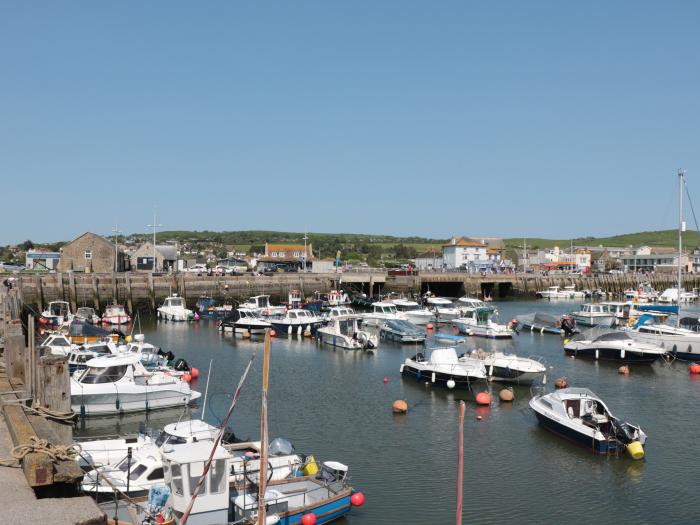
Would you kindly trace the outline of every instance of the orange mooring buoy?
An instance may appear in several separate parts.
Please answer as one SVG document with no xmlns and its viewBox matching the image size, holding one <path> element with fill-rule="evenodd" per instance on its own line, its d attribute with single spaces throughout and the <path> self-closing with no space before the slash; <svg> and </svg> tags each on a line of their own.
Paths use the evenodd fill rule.
<svg viewBox="0 0 700 525">
<path fill-rule="evenodd" d="M 618 370 L 618 373 L 622 375 L 629 375 L 630 371 L 629 366 L 625 365 L 621 366 L 620 366 Z"/>
<path fill-rule="evenodd" d="M 403 400 L 395 400 L 392 405 L 392 409 L 394 413 L 400 413 L 402 414 L 407 412 L 408 408 L 407 402 Z"/>
<path fill-rule="evenodd" d="M 568 384 L 567 383 L 566 379 L 562 377 L 555 379 L 555 387 L 558 389 L 566 388 Z"/>
<path fill-rule="evenodd" d="M 700 364 L 696 363 L 693 363 L 689 365 L 689 372 L 692 374 L 700 374 Z"/>
<path fill-rule="evenodd" d="M 479 405 L 490 405 L 491 401 L 491 399 L 490 395 L 486 392 L 479 392 L 476 396 L 476 403 Z"/>
</svg>

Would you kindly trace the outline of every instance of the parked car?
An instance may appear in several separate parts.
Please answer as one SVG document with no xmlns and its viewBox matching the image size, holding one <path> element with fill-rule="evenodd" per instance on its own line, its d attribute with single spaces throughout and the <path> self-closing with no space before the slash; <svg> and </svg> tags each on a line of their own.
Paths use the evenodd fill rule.
<svg viewBox="0 0 700 525">
<path fill-rule="evenodd" d="M 206 264 L 200 263 L 198 263 L 188 268 L 185 271 L 189 273 L 195 273 L 199 274 L 203 273 L 207 273 L 208 271 Z"/>
</svg>

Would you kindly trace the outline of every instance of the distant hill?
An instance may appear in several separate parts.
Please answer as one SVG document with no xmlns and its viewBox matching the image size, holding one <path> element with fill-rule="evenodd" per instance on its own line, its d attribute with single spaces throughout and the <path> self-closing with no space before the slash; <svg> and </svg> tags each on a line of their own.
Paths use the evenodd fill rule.
<svg viewBox="0 0 700 525">
<path fill-rule="evenodd" d="M 630 246 L 637 247 L 646 245 L 652 247 L 676 247 L 678 242 L 677 230 L 663 230 L 661 231 L 652 231 L 624 234 L 607 237 L 589 237 L 570 239 L 556 240 L 540 238 L 526 238 L 528 248 L 550 248 L 557 246 L 564 248 L 572 243 L 577 246 L 584 246 L 595 247 L 599 246 L 612 247 L 623 247 Z M 700 245 L 700 237 L 696 231 L 686 231 L 683 235 L 683 244 L 688 247 L 695 247 Z M 510 238 L 503 240 L 508 248 L 520 248 L 523 244 L 523 238 Z"/>
</svg>

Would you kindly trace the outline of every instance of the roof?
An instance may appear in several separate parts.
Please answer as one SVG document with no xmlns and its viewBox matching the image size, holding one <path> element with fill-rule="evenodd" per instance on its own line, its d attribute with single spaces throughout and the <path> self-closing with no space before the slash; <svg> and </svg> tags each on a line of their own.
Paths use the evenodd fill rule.
<svg viewBox="0 0 700 525">
<path fill-rule="evenodd" d="M 141 359 L 140 355 L 133 353 L 125 353 L 121 354 L 97 357 L 87 361 L 86 365 L 89 367 L 100 368 L 104 368 L 114 366 L 120 366 L 138 363 Z"/>
<path fill-rule="evenodd" d="M 100 235 L 90 232 L 86 232 L 81 235 L 68 243 L 61 248 L 61 252 L 72 244 L 87 236 L 91 236 L 98 240 L 111 247 L 115 246 L 109 241 Z"/>
<path fill-rule="evenodd" d="M 270 257 L 270 253 L 274 251 L 277 252 L 292 252 L 288 255 L 292 255 L 295 251 L 303 253 L 305 248 L 303 244 L 278 244 L 266 243 L 265 248 L 265 256 Z M 306 253 L 309 258 L 313 258 L 313 252 L 311 242 L 306 247 Z"/>
<path fill-rule="evenodd" d="M 432 251 L 427 251 L 415 257 L 415 259 L 436 259 L 440 258 L 441 259 L 443 255 L 441 251 L 431 250 Z"/>
<path fill-rule="evenodd" d="M 214 445 L 214 441 L 198 441 L 196 442 L 171 446 L 165 446 L 162 451 L 163 457 L 172 462 L 181 464 L 205 461 L 209 459 Z M 216 448 L 213 456 L 213 460 L 230 458 L 231 454 L 221 445 Z"/>
<path fill-rule="evenodd" d="M 445 243 L 442 248 L 454 246 L 473 247 L 485 247 L 485 245 L 480 242 L 470 238 L 461 237 L 453 243 L 452 240 L 446 244 Z"/>
<path fill-rule="evenodd" d="M 214 434 L 219 430 L 217 428 L 199 419 L 193 419 L 195 420 L 178 421 L 180 422 L 168 424 L 164 428 L 165 432 L 173 436 L 180 437 L 187 437 L 197 435 L 203 433 L 207 435 Z"/>
</svg>

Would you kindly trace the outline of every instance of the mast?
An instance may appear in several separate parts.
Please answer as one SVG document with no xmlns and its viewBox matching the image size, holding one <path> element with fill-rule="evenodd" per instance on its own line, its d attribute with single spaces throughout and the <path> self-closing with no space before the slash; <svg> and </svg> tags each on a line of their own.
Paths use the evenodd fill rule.
<svg viewBox="0 0 700 525">
<path fill-rule="evenodd" d="M 258 525 L 265 525 L 266 521 L 265 510 L 265 495 L 267 472 L 268 450 L 267 408 L 267 400 L 269 373 L 270 339 L 270 332 L 268 328 L 265 337 L 263 363 L 263 377 L 261 403 L 261 437 L 259 479 L 258 512 Z"/>
<path fill-rule="evenodd" d="M 685 224 L 683 220 L 684 185 L 685 181 L 685 173 L 683 169 L 678 169 L 679 185 L 679 216 L 678 239 L 679 252 L 678 253 L 677 282 L 677 298 L 678 310 L 676 322 L 677 326 L 680 326 L 680 314 L 681 292 L 681 287 L 682 271 L 681 267 L 682 263 L 682 234 L 685 229 Z"/>
</svg>

